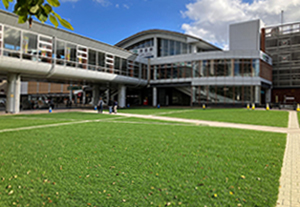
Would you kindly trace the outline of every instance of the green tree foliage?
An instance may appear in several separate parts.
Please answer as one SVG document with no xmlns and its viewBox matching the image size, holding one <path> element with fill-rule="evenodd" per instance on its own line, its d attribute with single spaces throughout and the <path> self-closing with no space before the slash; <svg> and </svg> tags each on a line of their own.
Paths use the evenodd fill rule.
<svg viewBox="0 0 300 207">
<path fill-rule="evenodd" d="M 15 4 L 13 12 L 19 16 L 18 24 L 19 23 L 23 24 L 28 21 L 30 26 L 31 26 L 32 22 L 32 16 L 34 16 L 40 21 L 43 23 L 49 18 L 52 24 L 56 27 L 58 27 L 59 23 L 64 27 L 68 29 L 73 30 L 73 28 L 71 24 L 67 21 L 66 20 L 61 18 L 58 14 L 53 11 L 53 7 L 57 7 L 61 5 L 60 4 L 59 0 L 45 0 L 32 0 L 16 0 L 16 3 L 14 3 L 14 0 L 2 0 L 3 3 L 6 9 L 8 9 L 10 3 Z"/>
</svg>

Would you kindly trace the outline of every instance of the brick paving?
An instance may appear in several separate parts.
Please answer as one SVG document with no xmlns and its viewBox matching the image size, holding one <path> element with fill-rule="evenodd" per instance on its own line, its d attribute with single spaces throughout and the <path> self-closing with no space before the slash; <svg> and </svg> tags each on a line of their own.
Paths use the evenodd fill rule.
<svg viewBox="0 0 300 207">
<path fill-rule="evenodd" d="M 289 126 L 288 124 L 289 129 L 298 129 L 297 131 L 288 133 L 287 136 L 287 140 L 282 169 L 281 174 L 279 192 L 277 204 L 277 207 L 300 207 L 300 139 L 299 124 L 297 116 L 297 112 L 290 112 L 289 117 Z"/>
</svg>

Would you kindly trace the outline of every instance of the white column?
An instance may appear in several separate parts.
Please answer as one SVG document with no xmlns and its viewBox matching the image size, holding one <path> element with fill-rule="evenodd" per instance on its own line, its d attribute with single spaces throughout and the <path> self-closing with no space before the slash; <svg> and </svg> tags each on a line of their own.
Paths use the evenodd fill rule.
<svg viewBox="0 0 300 207">
<path fill-rule="evenodd" d="M 254 86 L 255 88 L 255 92 L 254 97 L 255 95 L 255 101 L 254 102 L 258 104 L 262 103 L 260 102 L 261 92 L 260 86 Z"/>
<path fill-rule="evenodd" d="M 20 90 L 21 84 L 20 75 L 18 74 L 8 74 L 7 77 L 7 95 L 6 112 L 9 113 L 19 113 L 20 107 Z"/>
<path fill-rule="evenodd" d="M 271 89 L 266 89 L 266 101 L 265 99 L 266 103 L 270 103 L 271 101 Z"/>
<path fill-rule="evenodd" d="M 153 106 L 155 107 L 157 104 L 157 88 L 155 87 L 153 87 Z"/>
<path fill-rule="evenodd" d="M 119 85 L 118 94 L 118 104 L 120 108 L 125 108 L 126 106 L 126 86 L 122 86 L 124 85 L 120 86 Z"/>
</svg>

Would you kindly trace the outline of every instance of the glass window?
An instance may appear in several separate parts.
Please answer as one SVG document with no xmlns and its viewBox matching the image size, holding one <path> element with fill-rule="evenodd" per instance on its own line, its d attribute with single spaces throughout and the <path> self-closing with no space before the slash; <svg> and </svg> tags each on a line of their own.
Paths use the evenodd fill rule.
<svg viewBox="0 0 300 207">
<path fill-rule="evenodd" d="M 182 43 L 182 54 L 187 54 L 188 46 L 186 43 Z"/>
<path fill-rule="evenodd" d="M 139 75 L 139 63 L 138 62 L 134 62 L 134 77 L 137 77 L 138 79 Z"/>
<path fill-rule="evenodd" d="M 209 86 L 208 96 L 208 100 L 207 101 L 212 103 L 216 102 L 216 86 L 212 85 L 214 86 Z"/>
<path fill-rule="evenodd" d="M 162 47 L 162 55 L 160 56 L 168 56 L 168 40 L 164 39 L 162 39 L 162 45 L 161 43 Z"/>
<path fill-rule="evenodd" d="M 252 95 L 251 86 L 244 86 L 244 102 L 247 103 L 251 103 L 252 101 L 252 97 L 251 99 Z"/>
<path fill-rule="evenodd" d="M 226 68 L 225 71 L 225 76 L 232 76 L 233 75 L 232 72 L 232 63 L 230 59 L 227 60 L 226 59 L 224 64 Z"/>
<path fill-rule="evenodd" d="M 202 60 L 204 61 L 200 61 L 202 62 L 200 70 L 200 76 L 203 77 L 207 77 L 208 75 L 209 70 L 210 66 L 210 61 L 208 60 Z"/>
<path fill-rule="evenodd" d="M 37 59 L 37 35 L 30 33 L 28 33 L 24 32 L 23 35 L 22 45 L 23 59 L 28 59 L 36 61 Z"/>
<path fill-rule="evenodd" d="M 234 87 L 232 86 L 224 86 L 224 93 L 225 103 L 233 103 L 234 101 Z"/>
<path fill-rule="evenodd" d="M 236 97 L 234 99 L 236 104 L 237 103 L 242 103 L 243 101 L 242 86 L 235 86 L 234 90 L 235 89 L 234 97 Z"/>
<path fill-rule="evenodd" d="M 214 60 L 215 76 L 224 76 L 224 73 L 225 69 L 223 60 Z"/>
<path fill-rule="evenodd" d="M 170 40 L 169 44 L 170 42 L 170 55 L 175 55 L 175 41 L 171 40 Z"/>
<path fill-rule="evenodd" d="M 253 76 L 258 77 L 260 72 L 259 59 L 253 59 L 252 62 L 252 69 L 254 74 L 253 75 Z"/>
<path fill-rule="evenodd" d="M 126 75 L 127 67 L 127 60 L 122 58 L 122 64 L 121 62 L 122 66 L 121 64 L 122 75 Z"/>
<path fill-rule="evenodd" d="M 99 52 L 98 53 L 98 65 L 102 67 L 106 66 L 105 65 L 105 53 Z"/>
<path fill-rule="evenodd" d="M 181 42 L 177 41 L 175 43 L 175 55 L 177 55 L 181 54 Z"/>
<path fill-rule="evenodd" d="M 14 51 L 20 51 L 20 42 L 21 32 L 15 29 L 10 28 L 5 26 L 4 29 L 5 34 L 4 39 L 4 49 L 13 50 L 9 52 L 8 51 L 4 53 L 4 54 L 8 56 L 15 57 L 19 58 L 19 54 L 15 52 L 11 52 Z"/>
<path fill-rule="evenodd" d="M 65 58 L 65 42 L 61 41 L 57 41 L 56 46 L 56 54 L 57 64 L 64 64 L 64 61 L 63 61 Z"/>
<path fill-rule="evenodd" d="M 66 49 L 66 56 L 65 58 L 67 62 L 67 65 L 70 66 L 75 67 L 76 57 L 77 59 L 76 55 L 77 55 L 76 53 L 77 49 L 76 45 L 68 43 L 67 42 Z"/>
<path fill-rule="evenodd" d="M 226 88 L 223 86 L 217 86 L 217 102 L 220 103 L 224 103 L 225 101 L 225 96 L 224 98 L 225 92 L 224 90 Z"/>
<path fill-rule="evenodd" d="M 115 57 L 114 64 L 114 68 L 116 69 L 120 69 L 120 66 L 121 58 L 117 57 Z"/>
<path fill-rule="evenodd" d="M 94 50 L 89 49 L 88 54 L 88 61 L 89 67 L 87 68 L 94 70 L 95 70 L 95 67 L 92 66 L 96 66 L 96 53 L 98 53 Z"/>
<path fill-rule="evenodd" d="M 252 73 L 251 60 L 244 60 L 243 64 L 244 66 L 244 72 L 243 76 L 247 77 L 251 77 L 252 75 Z"/>
<path fill-rule="evenodd" d="M 239 60 L 235 60 L 234 65 L 234 76 L 238 77 L 236 76 L 242 76 L 241 70 L 242 68 L 240 66 L 240 61 Z"/>
</svg>

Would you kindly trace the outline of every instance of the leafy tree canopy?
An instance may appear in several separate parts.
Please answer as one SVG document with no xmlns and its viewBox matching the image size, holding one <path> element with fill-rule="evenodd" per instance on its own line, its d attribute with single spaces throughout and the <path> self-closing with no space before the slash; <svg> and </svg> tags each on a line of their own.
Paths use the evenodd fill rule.
<svg viewBox="0 0 300 207">
<path fill-rule="evenodd" d="M 56 27 L 58 27 L 59 23 L 64 27 L 68 29 L 73 30 L 73 28 L 71 24 L 67 21 L 66 20 L 61 18 L 58 14 L 53 11 L 53 7 L 57 7 L 61 5 L 60 4 L 59 0 L 16 0 L 16 3 L 15 3 L 13 12 L 19 16 L 18 23 L 22 24 L 28 21 L 30 26 L 31 26 L 32 22 L 32 16 L 34 16 L 40 21 L 43 23 L 49 18 L 52 24 Z M 14 0 L 2 0 L 3 3 L 6 9 L 8 9 L 10 3 L 14 4 Z"/>
</svg>

